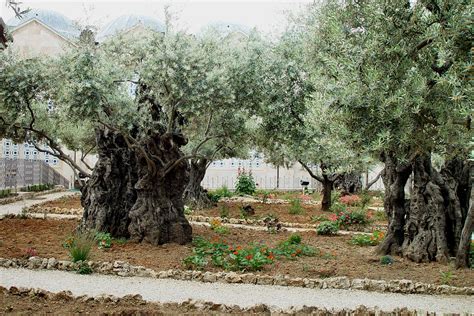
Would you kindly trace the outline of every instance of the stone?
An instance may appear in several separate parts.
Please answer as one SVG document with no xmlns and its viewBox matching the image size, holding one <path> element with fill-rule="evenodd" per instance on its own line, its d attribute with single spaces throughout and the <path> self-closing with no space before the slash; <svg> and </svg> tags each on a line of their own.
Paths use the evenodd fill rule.
<svg viewBox="0 0 474 316">
<path fill-rule="evenodd" d="M 40 269 L 46 269 L 48 264 L 48 260 L 47 258 L 43 258 L 40 266 Z"/>
<path fill-rule="evenodd" d="M 200 271 L 192 271 L 192 279 L 195 280 L 201 280 L 203 275 L 204 274 Z"/>
<path fill-rule="evenodd" d="M 278 275 L 274 277 L 274 281 L 273 284 L 275 285 L 284 286 L 288 286 L 288 282 L 289 278 L 288 276 Z"/>
<path fill-rule="evenodd" d="M 366 288 L 366 284 L 365 279 L 353 279 L 351 283 L 351 288 L 357 290 L 364 290 Z"/>
<path fill-rule="evenodd" d="M 205 272 L 203 275 L 202 281 L 205 282 L 216 282 L 217 280 L 217 275 L 216 275 L 213 273 L 209 272 Z"/>
<path fill-rule="evenodd" d="M 273 285 L 274 280 L 273 277 L 264 275 L 262 276 L 258 276 L 257 279 L 257 283 L 255 284 L 266 285 Z"/>
<path fill-rule="evenodd" d="M 242 281 L 243 283 L 248 284 L 256 284 L 257 280 L 257 276 L 254 274 L 251 273 L 241 274 Z"/>
<path fill-rule="evenodd" d="M 351 284 L 349 278 L 345 277 L 332 277 L 326 279 L 326 282 L 329 288 L 340 289 L 346 289 L 350 288 Z"/>
<path fill-rule="evenodd" d="M 227 283 L 242 283 L 242 277 L 238 274 L 234 272 L 230 272 L 226 274 L 224 278 Z"/>
<path fill-rule="evenodd" d="M 53 269 L 57 267 L 58 261 L 54 258 L 49 258 L 48 260 L 47 267 L 45 268 L 49 269 Z"/>
<path fill-rule="evenodd" d="M 288 278 L 287 284 L 288 286 L 299 287 L 303 287 L 304 285 L 304 283 L 303 278 L 290 278 L 289 280 Z"/>
<path fill-rule="evenodd" d="M 28 259 L 28 263 L 27 267 L 30 269 L 36 269 L 40 267 L 42 263 L 43 260 L 41 258 L 34 256 L 35 257 L 31 257 Z"/>
<path fill-rule="evenodd" d="M 379 280 L 367 280 L 367 290 L 371 290 L 380 292 L 384 292 L 387 288 L 387 284 L 385 281 Z"/>
</svg>

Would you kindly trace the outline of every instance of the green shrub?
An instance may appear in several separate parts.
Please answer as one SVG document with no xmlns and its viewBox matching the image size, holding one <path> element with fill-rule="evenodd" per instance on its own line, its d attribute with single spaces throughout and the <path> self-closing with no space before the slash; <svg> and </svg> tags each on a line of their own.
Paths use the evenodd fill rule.
<svg viewBox="0 0 474 316">
<path fill-rule="evenodd" d="M 362 234 L 354 235 L 351 240 L 350 243 L 354 245 L 363 246 L 373 246 L 377 245 L 383 240 L 384 234 L 384 233 L 379 231 L 375 231 L 370 235 Z"/>
<path fill-rule="evenodd" d="M 367 190 L 363 190 L 361 194 L 360 195 L 360 207 L 364 208 L 364 209 L 368 207 L 370 204 L 372 200 L 372 197 Z"/>
<path fill-rule="evenodd" d="M 292 234 L 287 240 L 280 243 L 273 251 L 276 255 L 290 259 L 296 259 L 296 257 L 305 256 L 313 256 L 320 252 L 311 246 L 303 244 L 301 236 L 298 234 Z"/>
<path fill-rule="evenodd" d="M 339 212 L 336 214 L 330 216 L 330 220 L 337 222 L 338 226 L 346 228 L 352 225 L 365 225 L 369 223 L 369 220 L 366 213 L 365 212 L 360 210 L 358 211 L 354 211 L 344 210 L 346 211 Z"/>
<path fill-rule="evenodd" d="M 97 232 L 95 235 L 95 240 L 97 241 L 98 247 L 99 249 L 106 248 L 110 248 L 112 245 L 112 239 L 110 233 L 101 232 Z"/>
<path fill-rule="evenodd" d="M 39 192 L 52 189 L 54 188 L 54 184 L 36 184 L 38 185 L 33 185 L 22 188 L 21 191 L 28 192 Z"/>
<path fill-rule="evenodd" d="M 380 262 L 383 265 L 390 265 L 394 263 L 394 259 L 390 256 L 388 255 L 386 255 L 381 257 Z"/>
<path fill-rule="evenodd" d="M 339 191 L 335 190 L 334 189 L 331 193 L 331 205 L 341 204 L 339 202 L 340 196 L 341 198 L 341 193 Z"/>
<path fill-rule="evenodd" d="M 222 205 L 220 209 L 220 217 L 223 218 L 228 218 L 229 216 L 229 209 L 227 205 Z"/>
<path fill-rule="evenodd" d="M 78 273 L 83 275 L 87 274 L 91 274 L 93 272 L 92 269 L 87 262 L 81 262 L 77 270 Z"/>
<path fill-rule="evenodd" d="M 222 198 L 226 198 L 234 196 L 233 195 L 233 193 L 225 186 L 220 187 L 222 188 L 215 189 L 217 190 L 207 192 L 207 195 L 211 202 L 216 203 Z"/>
<path fill-rule="evenodd" d="M 319 222 L 326 221 L 329 219 L 325 216 L 319 215 L 313 215 L 315 216 L 311 216 L 311 222 Z"/>
<path fill-rule="evenodd" d="M 91 249 L 95 242 L 94 236 L 90 233 L 77 233 L 72 236 L 68 237 L 64 243 L 63 242 L 63 247 L 67 249 L 71 258 L 73 262 L 81 261 L 85 261 L 89 259 Z"/>
<path fill-rule="evenodd" d="M 11 191 L 11 189 L 2 189 L 4 190 L 0 190 L 0 198 L 5 198 L 10 196 L 13 195 Z"/>
<path fill-rule="evenodd" d="M 323 221 L 317 226 L 316 231 L 318 235 L 336 235 L 338 231 L 339 228 L 337 223 L 336 222 L 328 221 Z"/>
<path fill-rule="evenodd" d="M 302 240 L 302 239 L 301 235 L 297 234 L 291 234 L 289 238 L 288 237 L 288 242 L 291 244 L 300 244 Z"/>
<path fill-rule="evenodd" d="M 252 195 L 255 193 L 256 189 L 256 185 L 254 180 L 250 172 L 246 174 L 245 169 L 238 174 L 237 181 L 235 188 L 236 194 L 241 195 Z"/>
<path fill-rule="evenodd" d="M 294 215 L 298 215 L 303 213 L 304 211 L 304 210 L 301 204 L 301 200 L 299 199 L 291 199 L 290 202 L 289 214 Z"/>
</svg>

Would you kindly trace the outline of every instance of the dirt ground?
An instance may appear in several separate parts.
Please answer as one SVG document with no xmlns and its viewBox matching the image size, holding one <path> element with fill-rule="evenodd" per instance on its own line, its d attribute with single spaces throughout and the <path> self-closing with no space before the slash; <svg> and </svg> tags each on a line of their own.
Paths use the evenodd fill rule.
<svg viewBox="0 0 474 316">
<path fill-rule="evenodd" d="M 34 314 L 39 315 L 74 315 L 78 314 L 107 315 L 118 315 L 122 316 L 141 315 L 209 315 L 210 311 L 200 311 L 191 307 L 175 304 L 156 304 L 133 299 L 121 299 L 118 303 L 110 302 L 100 302 L 92 300 L 85 302 L 79 299 L 71 299 L 49 298 L 33 296 L 34 297 L 16 295 L 7 293 L 0 293 L 0 315 L 30 315 Z M 243 313 L 232 313 L 235 315 L 243 315 Z M 226 314 L 220 311 L 219 314 Z"/>
<path fill-rule="evenodd" d="M 348 244 L 350 236 L 337 236 L 333 237 L 319 236 L 314 232 L 301 233 L 303 242 L 319 249 L 324 255 L 312 257 L 300 257 L 295 260 L 277 259 L 273 265 L 265 267 L 260 273 L 272 275 L 285 274 L 294 277 L 308 277 L 347 276 L 351 278 L 365 278 L 389 280 L 394 279 L 406 279 L 428 283 L 440 284 L 443 279 L 442 273 L 451 275 L 448 281 L 450 285 L 459 286 L 474 286 L 474 270 L 454 270 L 449 266 L 436 263 L 424 263 L 418 264 L 396 256 L 393 265 L 381 265 L 379 256 L 374 255 L 374 247 L 361 247 Z M 71 220 L 17 219 L 2 219 L 0 223 L 0 257 L 7 258 L 19 258 L 24 257 L 28 248 L 35 248 L 39 257 L 54 257 L 60 260 L 69 260 L 67 251 L 61 246 L 79 222 Z M 134 265 L 140 265 L 157 270 L 166 270 L 172 268 L 185 269 L 181 261 L 192 253 L 192 246 L 172 244 L 157 246 L 127 242 L 123 244 L 115 242 L 110 249 L 99 250 L 95 246 L 92 252 L 91 259 L 97 261 L 109 261 L 120 260 L 127 261 Z M 238 229 L 231 229 L 228 235 L 219 235 L 207 227 L 193 226 L 193 236 L 200 236 L 210 240 L 220 238 L 235 246 L 244 246 L 253 242 L 259 242 L 271 247 L 288 238 L 289 233 L 285 232 L 270 234 L 264 231 L 257 231 Z"/>
<path fill-rule="evenodd" d="M 329 212 L 321 211 L 320 205 L 301 204 L 302 210 L 302 214 L 289 214 L 290 204 L 256 203 L 224 202 L 220 202 L 212 208 L 193 211 L 192 215 L 200 215 L 205 216 L 220 217 L 224 211 L 228 211 L 228 218 L 241 218 L 241 208 L 245 205 L 251 205 L 255 211 L 255 215 L 249 216 L 248 219 L 261 219 L 268 215 L 276 216 L 280 222 L 299 223 L 316 224 L 324 220 L 327 220 L 330 215 L 335 213 Z M 80 196 L 76 195 L 72 196 L 69 196 L 56 200 L 44 202 L 40 205 L 47 207 L 56 207 L 70 209 L 74 209 L 81 208 L 80 200 Z M 374 220 L 373 225 L 386 225 L 386 221 L 372 219 Z"/>
</svg>

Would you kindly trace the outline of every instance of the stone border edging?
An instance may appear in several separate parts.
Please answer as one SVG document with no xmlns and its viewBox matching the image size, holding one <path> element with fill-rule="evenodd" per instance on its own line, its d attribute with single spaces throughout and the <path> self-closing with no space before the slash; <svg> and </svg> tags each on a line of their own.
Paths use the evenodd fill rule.
<svg viewBox="0 0 474 316">
<path fill-rule="evenodd" d="M 180 303 L 164 303 L 144 300 L 140 294 L 130 294 L 119 297 L 112 295 L 103 294 L 95 297 L 86 295 L 78 296 L 74 296 L 71 291 L 62 291 L 55 293 L 38 288 L 28 288 L 11 286 L 10 288 L 0 287 L 0 294 L 17 295 L 21 297 L 39 297 L 47 300 L 67 302 L 76 301 L 77 303 L 94 304 L 109 304 L 132 303 L 136 306 L 143 306 L 147 304 L 153 304 L 161 309 L 172 308 L 183 308 L 193 311 L 217 313 L 221 312 L 230 313 L 245 313 L 260 314 L 264 313 L 289 314 L 314 314 L 322 316 L 339 315 L 376 315 L 383 316 L 400 315 L 413 316 L 419 313 L 414 310 L 409 310 L 406 308 L 397 308 L 391 311 L 383 311 L 378 308 L 368 308 L 362 304 L 355 309 L 342 309 L 338 310 L 321 307 L 311 306 L 304 306 L 300 308 L 296 308 L 292 307 L 286 310 L 278 309 L 273 309 L 265 304 L 260 304 L 249 307 L 243 308 L 237 305 L 228 305 L 206 301 L 189 299 Z"/>
<path fill-rule="evenodd" d="M 211 221 L 218 220 L 223 224 L 244 225 L 249 225 L 253 226 L 266 227 L 265 222 L 260 219 L 250 219 L 226 218 L 197 215 L 186 215 L 186 218 L 190 221 L 200 223 L 210 223 Z M 40 205 L 42 204 L 37 204 L 24 209 L 29 213 L 34 213 L 43 214 L 43 213 L 52 214 L 82 215 L 83 209 L 81 208 L 74 208 L 46 207 Z M 295 223 L 287 222 L 279 222 L 283 228 L 316 229 L 318 225 L 316 224 Z M 365 232 L 370 233 L 374 230 L 384 230 L 388 227 L 379 225 L 369 227 L 362 230 L 349 230 L 356 232 Z"/>
<path fill-rule="evenodd" d="M 66 191 L 67 190 L 63 187 L 61 188 L 56 188 L 49 190 L 37 192 L 29 192 L 15 196 L 10 198 L 0 199 L 0 205 L 5 205 L 19 201 L 26 199 L 29 199 L 35 197 L 59 192 Z"/>
<path fill-rule="evenodd" d="M 394 280 L 350 279 L 346 277 L 333 277 L 321 279 L 301 278 L 294 278 L 280 275 L 274 276 L 249 273 L 225 272 L 218 272 L 172 269 L 164 271 L 158 271 L 142 266 L 135 266 L 123 261 L 103 262 L 87 261 L 90 268 L 96 273 L 108 275 L 115 275 L 124 277 L 137 276 L 135 277 L 165 278 L 179 280 L 190 280 L 213 283 L 235 283 L 300 287 L 320 289 L 335 289 L 358 290 L 411 294 L 474 295 L 474 287 L 457 287 L 445 285 L 437 285 L 407 280 Z M 0 267 L 11 268 L 41 269 L 71 271 L 76 271 L 82 263 L 80 262 L 74 263 L 70 261 L 51 258 L 30 257 L 29 259 L 12 259 L 0 258 Z"/>
</svg>

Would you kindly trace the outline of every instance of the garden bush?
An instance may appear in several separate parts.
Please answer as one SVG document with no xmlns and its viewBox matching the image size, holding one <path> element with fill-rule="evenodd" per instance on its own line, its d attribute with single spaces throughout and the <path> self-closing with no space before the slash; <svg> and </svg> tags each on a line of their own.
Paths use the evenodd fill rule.
<svg viewBox="0 0 474 316">
<path fill-rule="evenodd" d="M 317 249 L 301 243 L 301 236 L 297 235 L 291 235 L 287 240 L 281 243 L 275 248 L 270 248 L 263 244 L 257 243 L 250 244 L 246 247 L 238 246 L 235 247 L 228 244 L 224 240 L 220 239 L 213 241 L 209 241 L 201 237 L 194 238 L 193 243 L 193 254 L 183 260 L 183 264 L 189 269 L 201 269 L 209 265 L 233 271 L 257 271 L 262 269 L 267 265 L 273 264 L 276 259 L 294 259 L 301 256 L 311 256 L 318 253 Z"/>
<path fill-rule="evenodd" d="M 316 231 L 318 235 L 336 235 L 338 231 L 339 228 L 337 223 L 332 221 L 323 221 L 317 226 Z"/>
<path fill-rule="evenodd" d="M 356 235 L 352 237 L 350 243 L 354 245 L 365 246 L 373 246 L 377 245 L 382 241 L 384 237 L 384 233 L 379 231 L 374 231 L 371 235 L 361 234 Z"/>
<path fill-rule="evenodd" d="M 289 214 L 294 215 L 298 215 L 303 213 L 304 211 L 304 210 L 301 204 L 301 200 L 297 198 L 295 199 L 291 199 L 290 202 Z"/>
<path fill-rule="evenodd" d="M 222 198 L 226 198 L 234 196 L 233 195 L 233 193 L 226 187 L 228 186 L 222 186 L 221 188 L 215 189 L 217 190 L 207 192 L 207 195 L 211 202 L 216 203 Z"/>
<path fill-rule="evenodd" d="M 89 259 L 91 250 L 95 242 L 95 239 L 93 234 L 86 232 L 84 233 L 77 233 L 72 236 L 68 237 L 64 243 L 63 242 L 63 247 L 67 249 L 71 258 L 73 262 L 81 261 L 85 261 Z"/>
<path fill-rule="evenodd" d="M 15 194 L 12 194 L 11 189 L 2 189 L 4 190 L 0 190 L 0 198 L 5 198 L 10 196 Z"/>
<path fill-rule="evenodd" d="M 366 213 L 365 212 L 361 210 L 357 211 L 350 211 L 346 209 L 346 210 L 337 213 L 330 216 L 329 217 L 330 221 L 337 222 L 338 226 L 346 228 L 352 225 L 365 225 L 369 223 L 369 219 Z"/>
<path fill-rule="evenodd" d="M 28 186 L 21 189 L 21 191 L 26 192 L 39 192 L 49 190 L 54 188 L 54 185 L 52 184 L 38 184 L 36 185 Z"/>
<path fill-rule="evenodd" d="M 345 205 L 351 206 L 360 205 L 361 199 L 358 195 L 346 195 L 339 198 L 339 202 Z"/>
<path fill-rule="evenodd" d="M 112 239 L 110 233 L 101 232 L 97 232 L 95 235 L 94 239 L 98 242 L 97 243 L 99 249 L 106 248 L 110 248 L 112 245 Z"/>
<path fill-rule="evenodd" d="M 256 189 L 256 185 L 251 173 L 249 171 L 248 173 L 244 170 L 240 171 L 239 172 L 235 189 L 236 194 L 241 195 L 252 195 L 255 193 Z"/>
</svg>

